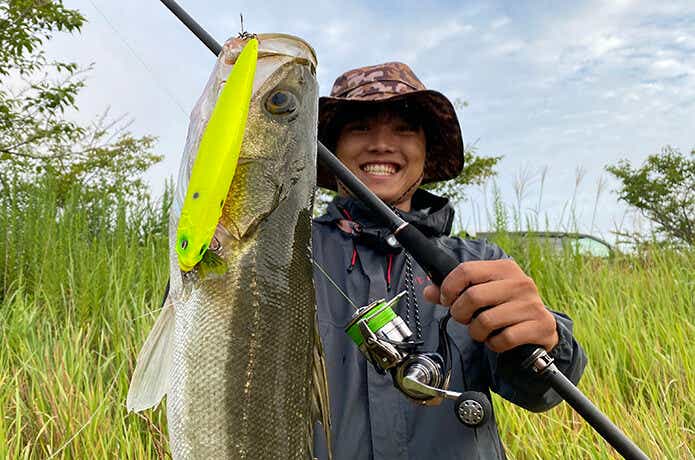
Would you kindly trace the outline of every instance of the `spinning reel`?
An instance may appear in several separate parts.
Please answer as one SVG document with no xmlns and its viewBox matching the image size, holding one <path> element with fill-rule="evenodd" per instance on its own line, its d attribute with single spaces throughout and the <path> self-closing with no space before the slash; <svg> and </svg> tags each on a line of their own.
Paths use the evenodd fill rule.
<svg viewBox="0 0 695 460">
<path fill-rule="evenodd" d="M 390 373 L 395 387 L 417 404 L 432 406 L 440 405 L 446 399 L 455 400 L 455 414 L 459 421 L 469 427 L 475 428 L 483 426 L 489 419 L 492 411 L 491 403 L 485 394 L 475 391 L 456 392 L 448 389 L 451 372 L 451 346 L 446 328 L 450 317 L 448 313 L 439 323 L 439 344 L 436 352 L 426 352 L 420 349 L 424 342 L 413 340 L 414 334 L 399 315 L 392 309 L 406 292 L 404 291 L 388 301 L 381 299 L 358 309 L 345 329 L 347 333 L 376 371 L 381 374 Z"/>
</svg>

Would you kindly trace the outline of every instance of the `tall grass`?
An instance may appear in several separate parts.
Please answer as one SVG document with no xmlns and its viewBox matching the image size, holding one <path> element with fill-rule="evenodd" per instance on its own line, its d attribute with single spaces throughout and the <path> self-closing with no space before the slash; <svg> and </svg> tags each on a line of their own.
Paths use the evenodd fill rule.
<svg viewBox="0 0 695 460">
<path fill-rule="evenodd" d="M 494 240 L 510 254 L 535 281 L 546 304 L 571 316 L 575 325 L 575 335 L 585 350 L 590 362 L 578 387 L 653 459 L 694 459 L 695 427 L 695 284 L 695 251 L 662 249 L 630 255 L 617 255 L 609 259 L 584 257 L 567 248 L 563 254 L 557 255 L 548 247 L 501 234 Z M 523 411 L 500 399 L 494 398 L 500 429 L 511 459 L 590 458 L 621 458 L 565 402 L 545 414 L 533 414 Z"/>
<path fill-rule="evenodd" d="M 167 276 L 166 233 L 161 208 L 151 202 L 131 211 L 115 203 L 84 205 L 78 192 L 62 198 L 49 186 L 38 186 L 21 204 L 6 203 L 0 216 L 0 301 L 0 458 L 20 459 L 57 458 L 167 458 L 166 422 L 163 407 L 140 415 L 126 413 L 124 402 L 136 355 L 155 318 Z M 536 281 L 547 304 L 574 317 L 576 335 L 589 355 L 589 366 L 579 387 L 653 458 L 693 459 L 695 327 L 694 292 L 695 252 L 665 250 L 599 260 L 568 253 L 557 258 L 541 247 L 523 245 L 501 233 L 498 241 Z M 545 414 L 530 414 L 496 398 L 497 418 L 511 459 L 608 458 L 615 455 L 585 423 L 563 404 Z"/>
<path fill-rule="evenodd" d="M 147 312 L 155 308 L 166 281 L 166 239 L 160 225 L 148 225 L 162 220 L 152 203 L 128 210 L 124 205 L 105 200 L 86 204 L 77 190 L 64 196 L 48 184 L 33 188 L 26 199 L 16 201 L 5 199 L 5 210 L 0 216 L 0 262 L 2 306 L 0 310 L 0 458 L 156 458 L 166 452 L 163 413 L 158 410 L 143 417 L 125 415 L 124 397 L 137 352 L 154 318 Z M 12 197 L 12 190 L 3 190 L 5 197 Z"/>
</svg>

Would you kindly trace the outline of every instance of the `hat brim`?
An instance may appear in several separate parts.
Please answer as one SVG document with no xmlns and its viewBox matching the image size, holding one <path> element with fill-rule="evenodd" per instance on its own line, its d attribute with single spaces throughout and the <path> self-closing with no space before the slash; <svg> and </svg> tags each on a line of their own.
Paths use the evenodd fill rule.
<svg viewBox="0 0 695 460">
<path fill-rule="evenodd" d="M 450 101 L 441 93 L 431 90 L 422 90 L 396 95 L 386 95 L 377 99 L 365 99 L 330 97 L 319 97 L 318 139 L 328 147 L 333 148 L 329 140 L 338 137 L 331 134 L 337 128 L 333 122 L 337 114 L 348 107 L 371 106 L 403 100 L 416 102 L 423 112 L 422 118 L 426 136 L 426 155 L 424 169 L 423 184 L 451 179 L 459 175 L 464 165 L 464 148 L 461 130 L 456 112 Z M 317 167 L 317 186 L 337 191 L 335 176 L 319 161 Z"/>
</svg>

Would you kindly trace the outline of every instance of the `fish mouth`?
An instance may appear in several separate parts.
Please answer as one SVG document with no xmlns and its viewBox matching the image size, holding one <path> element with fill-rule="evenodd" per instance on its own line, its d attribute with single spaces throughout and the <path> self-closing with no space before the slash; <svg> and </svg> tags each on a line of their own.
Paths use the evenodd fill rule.
<svg viewBox="0 0 695 460">
<path fill-rule="evenodd" d="M 386 177 L 394 175 L 398 173 L 403 167 L 399 164 L 394 162 L 372 161 L 364 163 L 359 166 L 360 170 L 364 172 L 369 175 Z"/>
<path fill-rule="evenodd" d="M 224 61 L 228 65 L 233 65 L 247 41 L 249 36 L 255 36 L 259 42 L 258 59 L 279 57 L 292 58 L 296 59 L 300 63 L 309 65 L 314 75 L 317 64 L 317 60 L 316 53 L 312 46 L 302 38 L 292 35 L 280 33 L 262 33 L 260 34 L 250 34 L 246 36 L 239 36 L 229 39 L 225 44 L 223 48 L 225 55 Z"/>
</svg>

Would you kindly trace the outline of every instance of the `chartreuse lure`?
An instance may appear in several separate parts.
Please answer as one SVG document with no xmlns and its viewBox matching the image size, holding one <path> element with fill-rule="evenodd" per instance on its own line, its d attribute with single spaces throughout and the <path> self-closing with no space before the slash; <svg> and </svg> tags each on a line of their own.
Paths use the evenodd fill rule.
<svg viewBox="0 0 695 460">
<path fill-rule="evenodd" d="M 192 170 L 178 225 L 176 250 L 181 271 L 190 271 L 202 258 L 209 246 L 221 215 L 223 206 L 235 172 L 238 161 L 247 119 L 256 67 L 258 51 L 258 41 L 254 38 L 247 43 L 238 58 L 219 96 L 201 140 Z"/>
</svg>

